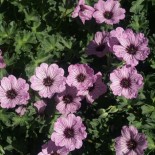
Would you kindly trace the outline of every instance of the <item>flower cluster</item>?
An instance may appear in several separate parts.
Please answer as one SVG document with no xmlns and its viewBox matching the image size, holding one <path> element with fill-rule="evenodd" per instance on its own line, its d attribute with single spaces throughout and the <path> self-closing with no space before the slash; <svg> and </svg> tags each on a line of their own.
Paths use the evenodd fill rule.
<svg viewBox="0 0 155 155">
<path fill-rule="evenodd" d="M 2 51 L 0 49 L 0 69 L 3 68 L 7 67 L 6 66 L 5 61 L 4 63 L 4 59 L 2 55 Z"/>
<path fill-rule="evenodd" d="M 136 68 L 134 67 L 138 64 L 140 60 L 145 60 L 148 56 L 150 52 L 150 50 L 148 46 L 148 39 L 141 33 L 135 33 L 130 29 L 124 30 L 123 28 L 119 27 L 115 29 L 117 30 L 113 30 L 109 33 L 104 31 L 102 32 L 96 32 L 93 42 L 91 40 L 86 50 L 87 55 L 95 55 L 99 57 L 105 56 L 104 55 L 108 52 L 112 52 L 119 60 L 123 60 L 125 62 L 125 66 L 122 67 L 114 70 L 110 75 L 110 79 L 112 83 L 110 87 L 112 90 L 114 95 L 123 96 L 129 99 L 136 98 L 138 94 L 138 90 L 142 88 L 143 84 L 143 78 L 139 73 L 138 75 Z"/>
<path fill-rule="evenodd" d="M 45 109 L 47 105 L 44 100 L 45 97 L 51 99 L 54 95 L 57 104 L 56 109 L 63 115 L 58 118 L 54 125 L 54 131 L 51 136 L 51 141 L 44 145 L 42 151 L 38 154 L 45 154 L 47 155 L 52 153 L 67 154 L 75 149 L 78 149 L 82 147 L 82 142 L 87 136 L 86 128 L 82 122 L 82 118 L 71 113 L 76 113 L 80 108 L 82 99 L 86 98 L 89 103 L 93 103 L 97 98 L 106 92 L 106 85 L 102 81 L 102 76 L 101 71 L 94 75 L 94 70 L 85 64 L 80 64 L 70 65 L 68 68 L 68 73 L 69 73 L 67 77 L 64 76 L 64 70 L 57 65 L 53 64 L 49 65 L 43 62 L 35 71 L 35 75 L 30 77 L 31 87 L 33 90 L 37 91 L 39 95 L 42 99 L 34 103 L 34 106 L 38 112 L 38 114 L 43 114 Z M 29 86 L 24 79 L 21 78 L 17 79 L 14 75 L 10 75 L 7 77 L 3 77 L 1 81 L 0 90 L 0 102 L 2 108 L 16 108 L 15 112 L 21 116 L 25 114 L 26 110 L 25 104 L 26 105 L 30 97 L 28 92 L 29 90 Z"/>
<path fill-rule="evenodd" d="M 88 5 L 86 5 L 84 0 L 79 0 L 79 2 L 72 15 L 73 18 L 79 17 L 83 23 L 84 25 L 86 20 L 91 20 L 93 16 L 94 18 L 98 24 L 105 23 L 111 25 L 119 23 L 119 21 L 125 18 L 125 9 L 121 8 L 119 2 L 114 0 L 106 0 L 108 1 L 99 0 L 95 5 L 94 3 L 94 8 Z"/>
<path fill-rule="evenodd" d="M 40 155 L 67 155 L 71 152 L 82 147 L 84 141 L 87 137 L 86 128 L 80 116 L 77 116 L 82 104 L 82 100 L 84 99 L 91 104 L 107 91 L 107 87 L 103 81 L 103 76 L 101 72 L 95 73 L 93 69 L 86 64 L 71 64 L 68 68 L 68 75 L 66 76 L 64 69 L 59 67 L 57 64 L 53 64 L 41 63 L 40 66 L 36 67 L 34 75 L 31 76 L 29 80 L 30 84 L 30 89 L 28 83 L 22 78 L 17 78 L 13 75 L 10 75 L 1 79 L 0 84 L 0 108 L 11 109 L 15 108 L 15 112 L 21 116 L 23 116 L 27 111 L 26 106 L 30 98 L 29 89 L 36 91 L 40 99 L 33 104 L 39 116 L 42 116 L 47 106 L 46 99 L 51 99 L 53 98 L 56 104 L 56 109 L 60 115 L 54 124 L 53 131 L 51 134 L 50 140 L 42 146 L 42 151 L 37 154 Z M 121 27 L 117 27 L 116 29 L 109 32 L 104 31 L 100 32 L 101 31 L 96 32 L 93 40 L 91 40 L 86 49 L 87 55 L 94 55 L 100 58 L 105 56 L 108 53 L 113 55 L 123 62 L 121 67 L 116 68 L 110 73 L 109 78 L 111 82 L 109 86 L 115 96 L 122 96 L 128 99 L 137 98 L 139 90 L 143 87 L 143 78 L 141 74 L 139 74 L 136 68 L 140 61 L 144 61 L 148 56 L 150 52 L 148 45 L 148 40 L 143 33 L 136 33 L 131 29 L 124 29 Z M 109 25 L 117 24 L 118 23 L 125 18 L 125 9 L 121 8 L 120 2 L 117 0 L 99 0 L 93 7 L 86 4 L 84 0 L 79 0 L 78 4 L 72 14 L 73 18 L 79 17 L 84 25 L 86 21 L 93 19 L 99 24 L 105 23 Z M 132 125 L 130 126 L 123 126 L 120 136 L 115 139 L 115 145 L 116 155 L 143 155 L 144 151 L 147 147 L 147 143 L 146 136 L 142 133 L 138 133 L 138 130 Z M 0 51 L 0 69 L 5 69 L 6 65 L 3 58 L 1 50 Z"/>
<path fill-rule="evenodd" d="M 123 96 L 128 99 L 137 98 L 138 90 L 142 88 L 143 84 L 143 77 L 137 71 L 135 67 L 139 64 L 139 61 L 145 60 L 148 56 L 150 52 L 148 45 L 148 40 L 143 33 L 134 33 L 132 29 L 128 29 L 124 30 L 123 28 L 119 27 L 109 32 L 96 32 L 94 39 L 90 42 L 86 49 L 86 53 L 89 55 L 95 55 L 98 57 L 103 57 L 106 53 L 110 52 L 114 54 L 119 60 L 123 60 L 125 63 L 125 65 L 116 69 L 110 74 L 110 78 L 111 82 L 110 87 L 114 95 Z M 93 8 L 85 4 L 85 2 L 80 0 L 72 15 L 73 18 L 79 16 L 83 23 L 84 24 L 86 20 L 91 20 L 92 16 L 98 24 L 105 23 L 111 25 L 118 23 L 121 20 L 125 18 L 125 10 L 120 7 L 120 2 L 113 0 L 108 0 L 106 1 L 100 0 L 95 4 Z M 143 155 L 144 151 L 147 147 L 147 143 L 146 138 L 144 134 L 139 134 L 136 128 L 132 126 L 124 126 L 122 130 L 122 136 L 116 138 L 116 142 L 115 147 L 116 151 L 116 155 L 131 154 L 139 155 Z M 93 90 L 98 90 L 98 94 L 101 90 L 98 86 L 101 86 L 100 81 L 100 73 L 96 75 L 96 84 L 92 86 Z M 81 94 L 87 94 L 86 96 L 87 102 L 92 101 L 92 96 L 94 95 L 88 96 L 93 92 L 90 88 L 86 92 L 82 90 L 82 84 L 79 88 L 81 89 Z M 89 13 L 89 19 L 88 16 L 88 11 Z"/>
<path fill-rule="evenodd" d="M 57 104 L 56 109 L 63 115 L 58 118 L 54 125 L 54 131 L 51 136 L 51 141 L 43 146 L 43 149 L 45 145 L 45 147 L 39 155 L 43 153 L 47 155 L 54 152 L 61 154 L 60 152 L 65 150 L 69 151 L 73 151 L 74 149 L 78 149 L 82 147 L 82 141 L 87 137 L 86 128 L 82 122 L 82 118 L 71 113 L 76 113 L 80 108 L 82 99 L 86 98 L 89 103 L 93 103 L 97 98 L 106 92 L 106 85 L 102 81 L 102 76 L 101 71 L 94 75 L 94 70 L 85 64 L 77 64 L 68 66 L 68 72 L 69 74 L 66 78 L 64 75 L 64 69 L 60 68 L 55 64 L 48 65 L 48 64 L 43 63 L 38 67 L 36 68 L 35 73 L 30 79 L 31 84 L 31 88 L 39 93 L 40 97 L 45 98 L 52 98 L 55 94 L 55 100 Z M 42 100 L 35 102 L 34 106 L 37 108 L 39 114 L 43 113 L 46 107 L 46 103 Z M 56 146 L 52 148 L 52 145 Z"/>
<path fill-rule="evenodd" d="M 113 71 L 110 75 L 110 79 L 112 83 L 111 86 L 110 86 L 114 94 L 114 95 L 123 96 L 129 99 L 136 98 L 138 93 L 138 91 L 143 85 L 143 77 L 139 74 L 138 74 L 136 69 L 135 66 L 139 64 L 139 60 L 144 60 L 148 57 L 150 50 L 148 46 L 148 39 L 144 37 L 144 34 L 140 33 L 135 33 L 130 29 L 125 30 L 119 27 L 114 30 L 110 32 L 110 37 L 108 45 L 110 46 L 110 48 L 114 54 L 119 59 L 124 61 L 126 65 Z"/>
<path fill-rule="evenodd" d="M 88 102 L 93 103 L 95 99 L 96 99 L 100 96 L 106 92 L 106 86 L 102 81 L 102 75 L 99 71 L 97 74 L 94 74 L 94 70 L 87 65 L 85 64 L 80 64 L 70 65 L 68 68 L 69 75 L 66 77 L 64 77 L 64 71 L 61 67 L 60 69 L 56 64 L 47 65 L 49 64 L 42 63 L 39 67 L 36 68 L 35 75 L 33 75 L 30 79 L 31 84 L 31 88 L 39 93 L 40 97 L 47 98 L 51 98 L 55 93 L 56 95 L 56 100 L 57 104 L 56 108 L 61 114 L 65 114 L 74 113 L 81 107 L 81 103 L 80 101 L 85 97 L 87 98 Z M 38 103 L 34 105 L 38 105 L 40 103 Z"/>
</svg>

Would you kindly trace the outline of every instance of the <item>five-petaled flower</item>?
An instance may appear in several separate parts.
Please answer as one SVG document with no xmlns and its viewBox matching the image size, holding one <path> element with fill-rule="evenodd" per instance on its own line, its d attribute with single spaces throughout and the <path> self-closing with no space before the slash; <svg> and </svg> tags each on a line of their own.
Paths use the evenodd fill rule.
<svg viewBox="0 0 155 155">
<path fill-rule="evenodd" d="M 80 96 L 76 95 L 78 94 L 78 90 L 74 87 L 72 87 L 66 86 L 65 92 L 64 90 L 61 94 L 60 92 L 56 97 L 56 100 L 57 104 L 56 108 L 61 114 L 65 114 L 74 113 L 81 107 L 81 103 L 80 101 L 82 100 Z"/>
<path fill-rule="evenodd" d="M 86 64 L 77 64 L 73 65 L 70 65 L 68 68 L 69 75 L 67 77 L 66 82 L 69 86 L 73 86 L 77 88 L 79 90 L 86 90 L 93 85 L 95 79 L 94 78 L 94 72 L 92 68 L 91 68 Z"/>
<path fill-rule="evenodd" d="M 66 116 L 60 116 L 62 117 L 58 118 L 54 125 L 54 131 L 51 136 L 51 140 L 54 141 L 57 146 L 65 147 L 71 151 L 78 149 L 82 147 L 82 140 L 83 140 L 87 137 L 86 128 L 82 122 L 82 121 L 81 117 L 77 116 L 77 118 L 74 114 L 70 114 Z"/>
<path fill-rule="evenodd" d="M 117 44 L 113 46 L 113 50 L 115 55 L 119 58 L 124 60 L 125 61 L 127 65 L 135 66 L 139 63 L 139 59 L 141 61 L 145 60 L 148 56 L 150 52 L 150 50 L 148 46 L 148 39 L 144 37 L 144 34 L 140 33 L 134 33 L 131 29 L 127 29 L 124 33 L 126 33 L 123 36 L 118 38 L 119 43 L 117 46 Z"/>
<path fill-rule="evenodd" d="M 142 133 L 138 133 L 138 130 L 133 126 L 123 126 L 121 133 L 122 134 L 121 136 L 116 138 L 115 141 L 115 145 L 116 155 L 144 155 L 144 151 L 147 147 L 147 143 L 146 136 Z"/>
<path fill-rule="evenodd" d="M 9 77 L 3 77 L 1 81 L 0 88 L 0 97 L 1 107 L 4 108 L 13 108 L 17 105 L 25 105 L 27 104 L 30 97 L 29 96 L 28 89 L 29 91 L 29 86 L 24 79 L 20 78 L 16 79 L 16 77 L 12 75 L 7 76 Z"/>
<path fill-rule="evenodd" d="M 108 35 L 109 37 L 109 33 L 104 31 L 102 32 L 96 32 L 94 39 L 94 40 L 91 41 L 87 47 L 86 52 L 88 55 L 96 55 L 98 57 L 103 57 L 109 50 L 107 43 L 109 38 Z"/>
<path fill-rule="evenodd" d="M 94 8 L 85 4 L 85 0 L 79 0 L 79 2 L 75 9 L 74 10 L 73 14 L 72 12 L 72 17 L 75 18 L 79 16 L 79 17 L 84 25 L 86 20 L 90 20 L 92 17 L 94 12 Z"/>
<path fill-rule="evenodd" d="M 36 68 L 35 75 L 33 75 L 30 79 L 31 84 L 31 88 L 36 91 L 38 91 L 40 96 L 46 98 L 51 98 L 55 93 L 59 93 L 65 90 L 65 82 L 64 71 L 61 67 L 60 69 L 57 64 L 53 64 L 49 65 L 45 63 L 43 63 L 40 65 L 41 66 Z"/>
<path fill-rule="evenodd" d="M 95 10 L 96 10 L 93 15 L 94 19 L 95 17 L 96 22 L 100 24 L 101 23 L 106 22 L 104 23 L 109 24 L 111 25 L 119 23 L 119 21 L 125 18 L 125 9 L 121 8 L 120 6 L 120 2 L 112 0 L 102 1 L 104 0 L 99 0 L 94 6 Z"/>
<path fill-rule="evenodd" d="M 133 67 L 123 66 L 122 68 L 118 68 L 113 71 L 110 75 L 110 79 L 112 83 L 111 83 L 110 87 L 112 90 L 114 95 L 123 96 L 128 99 L 136 98 L 138 94 L 138 90 L 143 87 L 143 79 L 142 75 L 138 74 L 136 69 Z"/>
</svg>

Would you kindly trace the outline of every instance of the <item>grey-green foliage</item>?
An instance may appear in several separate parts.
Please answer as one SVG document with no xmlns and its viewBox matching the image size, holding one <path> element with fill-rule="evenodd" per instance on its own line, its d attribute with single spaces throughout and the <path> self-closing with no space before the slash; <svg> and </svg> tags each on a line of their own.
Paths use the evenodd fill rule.
<svg viewBox="0 0 155 155">
<path fill-rule="evenodd" d="M 33 75 L 37 66 L 44 62 L 49 64 L 56 63 L 64 69 L 67 75 L 67 68 L 70 64 L 81 63 L 87 63 L 94 69 L 96 74 L 99 71 L 103 73 L 104 80 L 108 87 L 108 91 L 91 105 L 88 105 L 86 101 L 82 101 L 82 106 L 77 115 L 81 116 L 87 128 L 88 136 L 83 145 L 82 149 L 73 151 L 71 154 L 93 155 L 110 155 L 115 154 L 114 145 L 114 139 L 119 136 L 122 126 L 131 124 L 137 127 L 139 131 L 146 134 L 148 141 L 148 148 L 145 154 L 153 155 L 155 148 L 155 89 L 155 76 L 154 72 L 155 66 L 155 29 L 150 26 L 154 20 L 155 12 L 149 10 L 149 6 L 154 9 L 155 0 L 120 0 L 121 5 L 126 9 L 126 18 L 117 25 L 96 24 L 94 20 L 92 20 L 83 25 L 79 19 L 72 19 L 71 14 L 75 7 L 78 1 L 70 0 L 9 0 L 0 0 L 0 49 L 2 50 L 4 59 L 7 65 L 6 69 L 0 70 L 0 79 L 5 76 L 12 74 L 17 77 L 21 77 L 25 79 L 29 82 L 29 78 Z M 109 88 L 109 75 L 112 70 L 124 64 L 111 53 L 100 59 L 92 56 L 88 56 L 85 51 L 87 46 L 94 36 L 97 31 L 110 31 L 118 26 L 125 28 L 131 28 L 135 31 L 144 33 L 149 39 L 149 46 L 151 50 L 149 58 L 138 65 L 137 70 L 143 75 L 145 83 L 143 89 L 141 89 L 137 98 L 132 100 L 128 100 L 122 97 L 118 97 L 114 96 Z M 60 115 L 55 109 L 55 99 L 46 100 L 48 107 L 43 115 L 38 115 L 36 109 L 33 105 L 36 100 L 41 100 L 37 93 L 30 89 L 31 98 L 26 106 L 27 112 L 23 117 L 15 113 L 15 109 L 0 109 L 0 155 L 36 155 L 41 149 L 41 145 L 51 138 L 50 136 L 53 131 L 53 124 Z M 98 0 L 86 0 L 87 4 L 93 6 Z"/>
<path fill-rule="evenodd" d="M 132 7 L 130 9 L 131 15 L 132 13 L 131 20 L 129 26 L 137 32 L 142 32 L 146 34 L 148 34 L 149 30 L 149 22 L 147 18 L 147 14 L 146 5 L 144 4 L 145 2 L 145 0 L 136 0 L 138 1 L 133 1 L 132 3 Z"/>
</svg>

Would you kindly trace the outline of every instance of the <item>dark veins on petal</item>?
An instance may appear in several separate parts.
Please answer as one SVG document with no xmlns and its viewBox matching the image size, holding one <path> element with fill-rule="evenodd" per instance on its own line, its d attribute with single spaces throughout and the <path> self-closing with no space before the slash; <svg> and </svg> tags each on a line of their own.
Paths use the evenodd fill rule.
<svg viewBox="0 0 155 155">
<path fill-rule="evenodd" d="M 13 89 L 9 90 L 6 92 L 6 94 L 7 98 L 11 99 L 15 99 L 17 95 L 17 92 Z"/>
<path fill-rule="evenodd" d="M 134 150 L 137 146 L 137 142 L 134 140 L 132 139 L 127 142 L 127 146 L 129 150 Z"/>
<path fill-rule="evenodd" d="M 52 86 L 52 85 L 54 81 L 54 80 L 49 77 L 48 77 L 44 79 L 43 78 L 43 83 L 44 85 L 50 87 L 48 86 Z"/>
<path fill-rule="evenodd" d="M 138 49 L 135 45 L 132 44 L 126 48 L 127 52 L 128 53 L 132 55 L 135 55 Z"/>
<path fill-rule="evenodd" d="M 87 78 L 86 77 L 83 73 L 80 73 L 76 78 L 78 82 L 85 82 L 83 81 Z"/>
<path fill-rule="evenodd" d="M 107 11 L 104 13 L 104 17 L 107 19 L 111 19 L 113 17 L 113 13 L 109 11 Z"/>
<path fill-rule="evenodd" d="M 63 99 L 64 103 L 68 104 L 72 102 L 73 101 L 73 97 L 72 96 L 68 94 L 68 95 L 63 96 Z"/>
<path fill-rule="evenodd" d="M 72 128 L 67 128 L 64 130 L 64 134 L 66 138 L 73 138 L 74 136 L 74 129 Z"/>
<path fill-rule="evenodd" d="M 129 88 L 131 85 L 131 80 L 128 78 L 123 78 L 120 83 L 120 85 L 124 88 Z"/>
</svg>

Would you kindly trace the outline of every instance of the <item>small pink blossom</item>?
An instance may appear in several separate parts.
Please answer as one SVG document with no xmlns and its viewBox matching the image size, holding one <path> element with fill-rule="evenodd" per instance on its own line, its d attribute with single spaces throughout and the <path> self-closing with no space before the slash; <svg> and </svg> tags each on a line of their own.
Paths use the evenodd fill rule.
<svg viewBox="0 0 155 155">
<path fill-rule="evenodd" d="M 119 23 L 119 21 L 125 18 L 125 9 L 121 8 L 120 6 L 120 2 L 112 0 L 102 1 L 104 0 L 99 0 L 94 6 L 95 10 L 96 10 L 93 15 L 94 19 L 95 17 L 96 22 L 100 24 L 101 23 L 106 22 L 104 23 L 109 24 L 111 25 Z"/>
<path fill-rule="evenodd" d="M 16 108 L 16 110 L 15 110 L 17 114 L 20 114 L 18 115 L 23 116 L 27 110 L 26 109 L 24 106 L 18 106 L 20 107 Z"/>
<path fill-rule="evenodd" d="M 65 114 L 74 113 L 81 107 L 81 97 L 77 96 L 78 91 L 77 90 L 75 87 L 72 87 L 66 86 L 66 90 L 64 92 L 60 93 L 56 96 L 57 105 L 56 108 L 61 114 Z"/>
<path fill-rule="evenodd" d="M 62 147 L 56 146 L 54 142 L 50 140 L 51 141 L 49 141 L 45 144 L 42 146 L 42 152 L 41 152 L 37 155 L 68 155 L 69 154 L 69 150 L 64 147 Z"/>
<path fill-rule="evenodd" d="M 38 113 L 40 114 L 44 113 L 44 111 L 47 105 L 43 100 L 40 100 L 36 102 L 35 101 L 34 105 L 37 109 Z"/>
<path fill-rule="evenodd" d="M 107 91 L 107 87 L 106 86 L 102 81 L 102 76 L 101 72 L 97 72 L 99 73 L 95 74 L 95 80 L 96 78 L 95 82 L 92 87 L 91 87 L 87 90 L 86 97 L 87 102 L 92 103 L 103 94 Z"/>
<path fill-rule="evenodd" d="M 55 93 L 59 93 L 65 90 L 65 84 L 64 70 L 57 65 L 58 64 L 53 64 L 49 65 L 45 63 L 43 63 L 38 67 L 36 68 L 35 75 L 33 75 L 30 79 L 31 84 L 31 88 L 36 91 L 38 91 L 40 96 L 46 98 L 51 98 Z"/>
<path fill-rule="evenodd" d="M 86 90 L 93 85 L 94 81 L 94 72 L 92 68 L 91 68 L 86 64 L 77 64 L 73 65 L 70 65 L 68 69 L 69 74 L 66 80 L 66 83 L 70 86 L 76 87 L 79 90 Z"/>
<path fill-rule="evenodd" d="M 91 41 L 88 46 L 86 52 L 88 55 L 95 55 L 99 57 L 103 57 L 109 50 L 107 43 L 109 38 L 108 35 L 109 37 L 109 33 L 104 31 L 102 32 L 96 32 L 94 39 L 94 40 Z"/>
<path fill-rule="evenodd" d="M 79 2 L 74 11 L 72 14 L 72 18 L 75 18 L 79 16 L 79 17 L 81 20 L 84 25 L 86 20 L 90 20 L 92 18 L 94 10 L 94 8 L 90 6 L 86 5 L 84 0 L 79 0 Z"/>
<path fill-rule="evenodd" d="M 110 87 L 112 90 L 114 95 L 123 96 L 128 99 L 136 98 L 138 94 L 138 90 L 142 88 L 143 84 L 143 77 L 139 74 L 138 74 L 136 69 L 133 67 L 122 66 L 124 67 L 116 69 L 110 74 L 110 79 L 112 83 L 111 83 Z"/>
<path fill-rule="evenodd" d="M 1 49 L 0 51 L 0 67 L 1 69 L 6 67 L 6 65 L 3 58 Z"/>
<path fill-rule="evenodd" d="M 28 89 L 29 91 L 29 86 L 24 79 L 20 78 L 16 79 L 16 77 L 12 75 L 7 76 L 9 77 L 3 77 L 1 81 L 0 90 L 0 97 L 1 107 L 4 108 L 13 108 L 17 105 L 26 105 L 30 97 L 29 96 Z"/>
<path fill-rule="evenodd" d="M 57 146 L 65 147 L 71 151 L 81 148 L 83 143 L 82 144 L 82 140 L 83 140 L 87 137 L 86 128 L 83 124 L 82 121 L 81 117 L 77 116 L 77 118 L 74 114 L 70 114 L 66 116 L 60 116 L 62 117 L 58 118 L 54 125 L 54 131 L 51 136 L 51 140 L 54 141 Z"/>
</svg>

